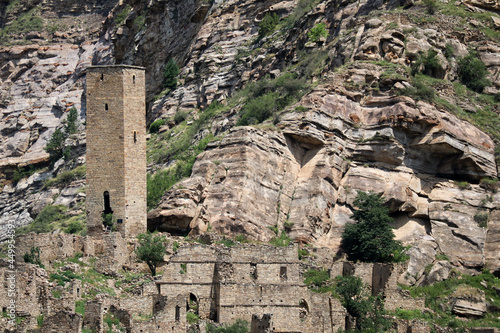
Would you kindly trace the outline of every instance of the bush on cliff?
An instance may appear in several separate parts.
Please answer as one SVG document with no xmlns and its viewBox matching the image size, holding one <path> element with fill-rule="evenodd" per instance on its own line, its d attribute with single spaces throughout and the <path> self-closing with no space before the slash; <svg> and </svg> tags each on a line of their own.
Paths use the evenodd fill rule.
<svg viewBox="0 0 500 333">
<path fill-rule="evenodd" d="M 491 84 L 491 83 L 486 77 L 488 74 L 486 67 L 479 57 L 476 52 L 471 52 L 466 56 L 459 59 L 458 64 L 458 73 L 460 81 L 470 89 L 477 92 L 482 92 L 485 87 Z"/>
<path fill-rule="evenodd" d="M 372 193 L 359 192 L 354 202 L 354 206 L 358 207 L 350 218 L 355 219 L 355 223 L 346 225 L 342 234 L 341 247 L 350 260 L 368 262 L 388 262 L 401 261 L 402 244 L 394 239 L 395 236 L 390 225 L 392 219 L 389 215 L 389 210 L 384 204 L 382 196 Z"/>
</svg>

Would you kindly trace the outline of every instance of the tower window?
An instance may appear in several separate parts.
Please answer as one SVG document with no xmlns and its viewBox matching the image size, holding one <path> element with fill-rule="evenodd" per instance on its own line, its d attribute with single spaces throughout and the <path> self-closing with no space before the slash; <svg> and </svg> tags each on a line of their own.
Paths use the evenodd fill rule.
<svg viewBox="0 0 500 333">
<path fill-rule="evenodd" d="M 104 201 L 104 214 L 108 214 L 113 213 L 113 212 L 110 205 L 110 196 L 108 191 L 106 191 L 103 193 Z"/>
<path fill-rule="evenodd" d="M 104 75 L 105 74 L 101 73 L 100 80 L 102 81 L 104 77 Z"/>
<path fill-rule="evenodd" d="M 133 75 L 133 84 L 135 84 L 135 79 L 136 79 L 135 75 Z"/>
<path fill-rule="evenodd" d="M 105 111 L 108 111 L 109 109 L 109 107 L 107 103 L 105 105 Z"/>
<path fill-rule="evenodd" d="M 177 305 L 175 308 L 175 321 L 180 321 L 180 306 Z"/>
<path fill-rule="evenodd" d="M 286 266 L 282 266 L 281 268 L 280 266 L 280 278 L 282 281 L 286 281 L 287 279 L 287 268 Z"/>
<path fill-rule="evenodd" d="M 137 141 L 137 133 L 135 130 L 133 133 L 134 143 L 138 142 Z"/>
</svg>

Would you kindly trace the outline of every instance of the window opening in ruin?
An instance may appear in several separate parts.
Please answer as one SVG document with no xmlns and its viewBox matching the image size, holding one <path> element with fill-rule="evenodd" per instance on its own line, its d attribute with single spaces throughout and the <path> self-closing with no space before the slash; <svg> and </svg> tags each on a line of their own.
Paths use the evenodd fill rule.
<svg viewBox="0 0 500 333">
<path fill-rule="evenodd" d="M 135 84 L 135 78 L 136 78 L 134 74 L 133 76 L 133 84 Z"/>
<path fill-rule="evenodd" d="M 108 191 L 106 191 L 103 193 L 104 201 L 104 209 L 103 213 L 106 214 L 112 214 L 113 212 L 110 205 L 110 196 Z"/>
<path fill-rule="evenodd" d="M 108 111 L 109 109 L 108 105 L 109 104 L 105 103 L 105 111 Z"/>
<path fill-rule="evenodd" d="M 301 321 L 305 319 L 307 316 L 309 312 L 309 308 L 307 303 L 304 299 L 300 299 L 299 302 L 299 317 L 301 320 Z"/>
<path fill-rule="evenodd" d="M 250 275 L 255 281 L 258 277 L 257 268 L 257 264 L 255 263 L 250 263 Z"/>
<path fill-rule="evenodd" d="M 180 321 L 180 306 L 177 305 L 175 308 L 175 321 Z"/>
<path fill-rule="evenodd" d="M 133 133 L 134 143 L 138 142 L 137 141 L 137 133 L 135 130 Z"/>
<path fill-rule="evenodd" d="M 100 80 L 102 81 L 104 77 L 104 75 L 105 74 L 101 73 Z"/>
<path fill-rule="evenodd" d="M 280 278 L 282 281 L 286 281 L 287 279 L 287 267 L 283 266 L 281 267 L 280 268 Z"/>
</svg>

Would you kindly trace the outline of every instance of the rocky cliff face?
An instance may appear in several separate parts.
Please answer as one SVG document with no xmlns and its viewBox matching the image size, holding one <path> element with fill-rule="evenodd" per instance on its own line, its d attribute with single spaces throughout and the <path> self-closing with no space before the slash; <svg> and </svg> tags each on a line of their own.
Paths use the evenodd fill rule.
<svg viewBox="0 0 500 333">
<path fill-rule="evenodd" d="M 216 115 L 204 122 L 190 138 L 192 146 L 211 135 L 217 138 L 196 159 L 191 176 L 166 193 L 158 206 L 149 213 L 150 227 L 174 233 L 202 233 L 209 227 L 226 234 L 242 234 L 259 241 L 268 241 L 276 234 L 267 227 L 276 227 L 298 241 L 338 251 L 343 225 L 351 222 L 352 204 L 358 190 L 382 193 L 391 207 L 397 237 L 412 247 L 406 283 L 422 281 L 425 267 L 445 253 L 453 266 L 463 269 L 500 268 L 498 261 L 499 195 L 484 180 L 498 177 L 498 103 L 493 99 L 500 86 L 500 46 L 498 42 L 498 7 L 487 1 L 443 2 L 432 16 L 422 3 L 391 1 L 274 1 L 232 0 L 209 2 L 156 0 L 148 2 L 24 2 L 2 10 L 4 30 L 15 23 L 17 17 L 38 13 L 46 27 L 33 32 L 20 29 L 0 51 L 1 107 L 0 166 L 3 188 L 0 205 L 1 223 L 14 220 L 20 225 L 29 223 L 45 204 L 62 203 L 73 208 L 82 183 L 73 183 L 67 188 L 41 189 L 44 180 L 84 162 L 85 135 L 69 137 L 64 145 L 72 149 L 72 157 L 15 184 L 12 179 L 16 167 L 49 161 L 43 147 L 73 105 L 79 110 L 82 131 L 85 115 L 84 86 L 85 68 L 92 64 L 128 63 L 148 68 L 148 121 L 163 118 L 168 124 L 150 139 L 157 146 L 172 144 L 168 138 L 187 132 L 215 100 L 221 103 Z M 290 74 L 288 90 L 299 80 L 306 85 L 291 103 L 275 108 L 274 119 L 254 127 L 236 127 L 241 111 L 247 105 L 252 82 L 277 79 Z M 480 96 L 458 84 L 458 59 L 467 55 L 469 48 L 476 50 L 488 70 L 490 82 Z M 434 50 L 439 64 L 431 79 L 412 75 L 411 67 L 429 50 Z M 161 94 L 163 69 L 171 56 L 181 65 L 178 88 Z M 265 16 L 273 13 L 279 18 L 278 30 L 259 39 L 259 26 Z M 414 92 L 422 80 L 437 95 L 426 99 Z M 158 170 L 173 164 L 175 157 L 151 161 L 150 170 Z M 323 22 L 326 33 L 318 38 L 309 37 L 311 30 Z M 177 125 L 172 116 L 187 111 L 187 120 Z"/>
</svg>

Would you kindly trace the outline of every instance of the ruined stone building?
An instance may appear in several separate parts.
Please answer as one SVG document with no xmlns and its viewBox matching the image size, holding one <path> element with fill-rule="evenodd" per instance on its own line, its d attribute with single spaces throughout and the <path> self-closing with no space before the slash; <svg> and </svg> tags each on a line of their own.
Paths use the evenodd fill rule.
<svg viewBox="0 0 500 333">
<path fill-rule="evenodd" d="M 146 135 L 145 112 L 145 73 L 144 68 L 132 66 L 118 65 L 116 66 L 96 66 L 87 68 L 87 150 L 86 155 L 87 171 L 87 195 L 86 202 L 88 234 L 93 235 L 101 233 L 103 228 L 103 214 L 111 214 L 117 230 L 126 238 L 146 231 Z"/>
<path fill-rule="evenodd" d="M 105 317 L 111 315 L 119 319 L 120 326 L 132 333 L 149 333 L 166 332 L 185 333 L 188 329 L 187 312 L 194 312 L 201 318 L 199 328 L 203 333 L 206 321 L 211 320 L 220 324 L 230 324 L 240 318 L 250 322 L 253 333 L 277 332 L 332 333 L 346 326 L 347 313 L 338 300 L 328 294 L 320 294 L 310 291 L 303 282 L 303 273 L 310 267 L 298 258 L 297 246 L 279 247 L 252 244 L 229 247 L 218 245 L 186 244 L 173 253 L 167 253 L 166 263 L 157 269 L 162 276 L 143 284 L 132 293 L 125 293 L 115 288 L 116 295 L 100 294 L 93 298 L 82 298 L 90 286 L 78 279 L 74 279 L 61 286 L 51 281 L 46 271 L 33 264 L 24 263 L 21 256 L 33 246 L 41 247 L 41 261 L 48 268 L 57 260 L 64 260 L 81 252 L 86 263 L 95 258 L 94 269 L 109 276 L 115 276 L 119 271 L 144 269 L 135 260 L 133 251 L 137 244 L 133 239 L 126 239 L 116 232 L 96 236 L 29 234 L 19 236 L 17 285 L 19 291 L 16 297 L 17 306 L 16 313 L 22 320 L 17 332 L 80 332 L 84 329 L 92 329 L 96 332 L 104 332 L 107 328 Z M 370 286 L 375 293 L 382 292 L 385 298 L 385 308 L 391 310 L 401 307 L 405 309 L 424 309 L 423 300 L 417 300 L 405 295 L 398 287 L 397 280 L 405 270 L 404 264 L 379 264 L 333 261 L 328 269 L 330 276 L 353 274 L 359 277 Z M 0 260 L 0 309 L 5 309 L 8 305 L 7 288 L 8 266 L 4 260 Z M 413 327 L 412 332 L 430 333 L 430 328 L 416 323 L 397 322 L 397 332 L 406 332 L 409 326 Z M 79 265 L 69 263 L 59 269 L 63 271 L 72 270 L 79 274 Z M 76 312 L 76 302 L 84 300 L 85 317 Z M 38 328 L 37 321 L 43 315 L 43 327 Z M 0 331 L 7 327 L 0 317 Z"/>
</svg>

